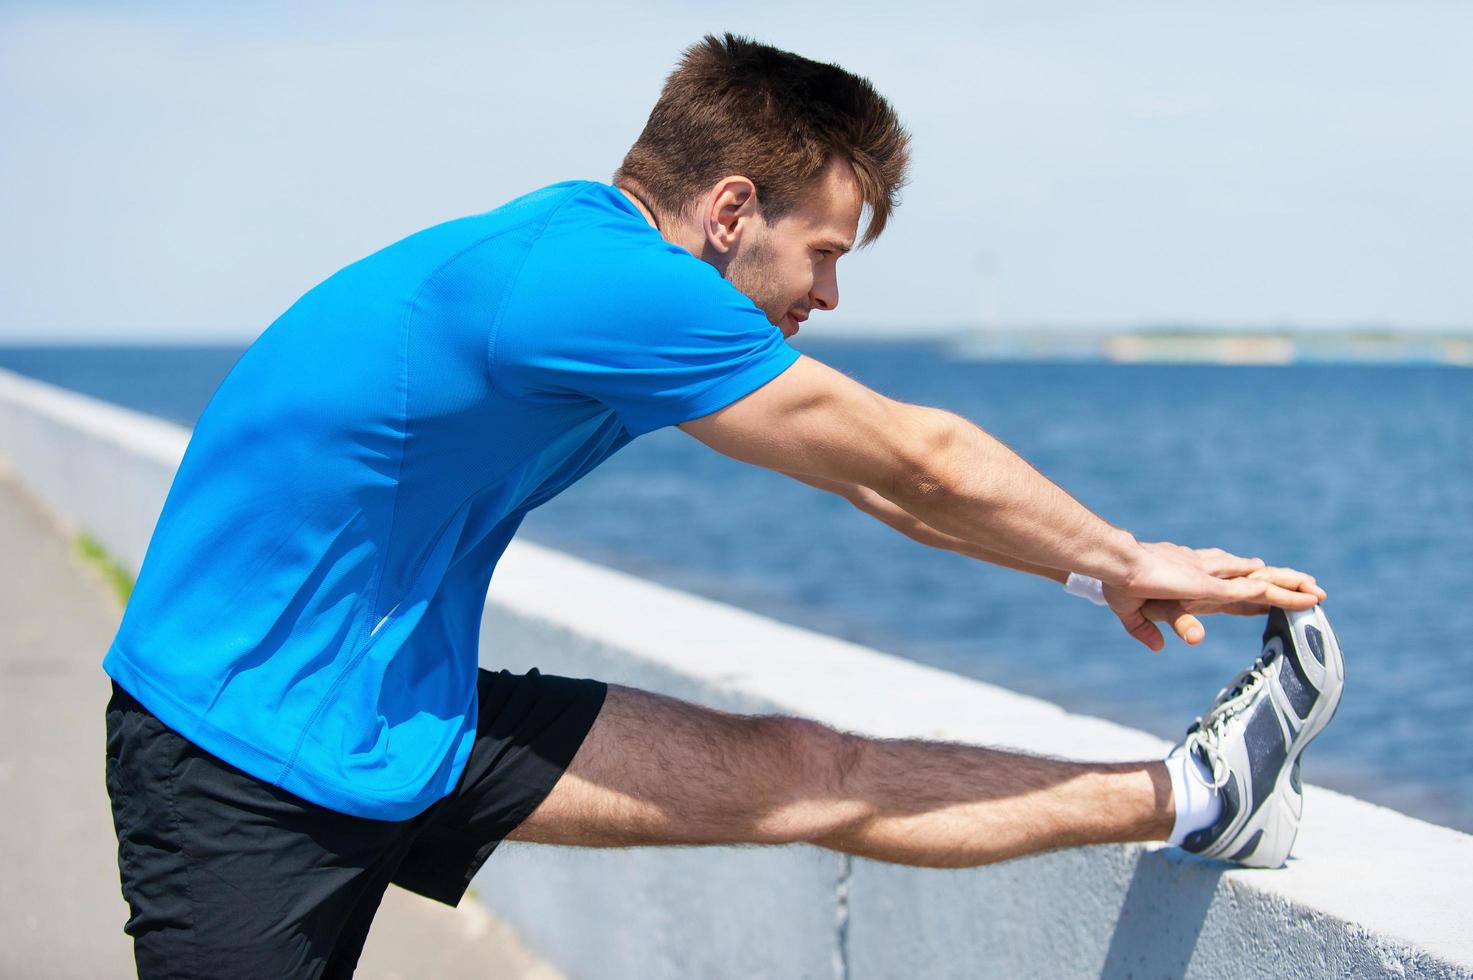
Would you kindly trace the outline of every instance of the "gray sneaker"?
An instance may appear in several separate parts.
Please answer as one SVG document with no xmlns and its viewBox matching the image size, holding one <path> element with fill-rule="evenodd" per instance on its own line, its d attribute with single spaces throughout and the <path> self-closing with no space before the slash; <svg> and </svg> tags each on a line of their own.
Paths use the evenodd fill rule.
<svg viewBox="0 0 1473 980">
<path fill-rule="evenodd" d="M 1306 745 L 1329 723 L 1340 701 L 1344 677 L 1342 652 L 1321 606 L 1302 611 L 1270 610 L 1260 656 L 1220 692 L 1208 712 L 1196 720 L 1171 755 L 1191 751 L 1214 776 L 1209 786 L 1221 790 L 1222 812 L 1215 824 L 1188 835 L 1181 845 L 1185 850 L 1254 867 L 1277 868 L 1284 864 L 1297 834 L 1302 811 L 1300 757 Z M 1186 767 L 1192 778 L 1202 779 L 1192 766 Z"/>
</svg>

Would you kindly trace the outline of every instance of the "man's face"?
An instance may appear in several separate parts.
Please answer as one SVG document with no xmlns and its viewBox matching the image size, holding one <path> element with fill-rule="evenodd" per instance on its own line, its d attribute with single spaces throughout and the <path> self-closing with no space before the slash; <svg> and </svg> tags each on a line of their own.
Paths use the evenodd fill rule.
<svg viewBox="0 0 1473 980">
<path fill-rule="evenodd" d="M 830 310 L 838 305 L 836 261 L 854 245 L 863 201 L 850 163 L 837 157 L 814 182 L 808 195 L 796 208 L 771 225 L 757 220 L 745 230 L 724 270 L 725 277 L 750 298 L 789 339 L 814 308 Z"/>
</svg>

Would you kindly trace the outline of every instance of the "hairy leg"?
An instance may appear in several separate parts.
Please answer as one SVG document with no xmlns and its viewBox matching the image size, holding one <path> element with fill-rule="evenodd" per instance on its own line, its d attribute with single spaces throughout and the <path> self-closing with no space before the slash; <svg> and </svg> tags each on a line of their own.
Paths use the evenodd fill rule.
<svg viewBox="0 0 1473 980">
<path fill-rule="evenodd" d="M 570 766 L 541 805 L 509 837 L 516 840 L 584 846 L 808 843 L 889 862 L 937 867 L 974 866 L 1059 847 L 1117 841 L 1166 839 L 1174 819 L 1168 775 L 1160 762 L 1104 764 L 1070 762 L 950 742 L 866 738 L 802 719 L 778 715 L 739 715 L 611 683 L 602 711 Z"/>
</svg>

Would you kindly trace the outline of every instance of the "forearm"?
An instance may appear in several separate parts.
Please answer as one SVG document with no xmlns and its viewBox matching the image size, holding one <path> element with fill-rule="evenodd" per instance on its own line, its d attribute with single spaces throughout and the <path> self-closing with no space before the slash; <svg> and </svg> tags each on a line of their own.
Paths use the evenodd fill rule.
<svg viewBox="0 0 1473 980">
<path fill-rule="evenodd" d="M 1132 535 L 1099 518 L 1003 444 L 972 423 L 949 412 L 915 406 L 916 411 L 933 413 L 937 437 L 924 471 L 897 486 L 876 492 L 939 534 L 954 538 L 975 549 L 1015 560 L 1032 568 L 1077 571 L 1116 585 L 1129 579 L 1141 548 Z"/>
<path fill-rule="evenodd" d="M 957 537 L 937 530 L 874 491 L 856 486 L 848 497 L 856 507 L 920 543 L 939 549 L 951 551 L 979 560 L 1064 583 L 1070 571 L 1037 565 L 1005 554 L 983 548 Z"/>
</svg>

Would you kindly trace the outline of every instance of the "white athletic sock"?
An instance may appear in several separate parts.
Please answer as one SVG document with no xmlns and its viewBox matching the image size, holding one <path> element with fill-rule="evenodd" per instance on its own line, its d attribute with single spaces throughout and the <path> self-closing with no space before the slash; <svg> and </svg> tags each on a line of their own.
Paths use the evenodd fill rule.
<svg viewBox="0 0 1473 980">
<path fill-rule="evenodd" d="M 1185 752 L 1172 752 L 1164 761 L 1170 777 L 1176 814 L 1174 825 L 1168 840 L 1169 844 L 1180 845 L 1189 834 L 1213 824 L 1221 816 L 1222 804 L 1220 790 L 1209 788 L 1213 779 L 1211 771 L 1193 754 Z M 1190 764 L 1208 785 L 1189 774 L 1186 768 Z"/>
</svg>

